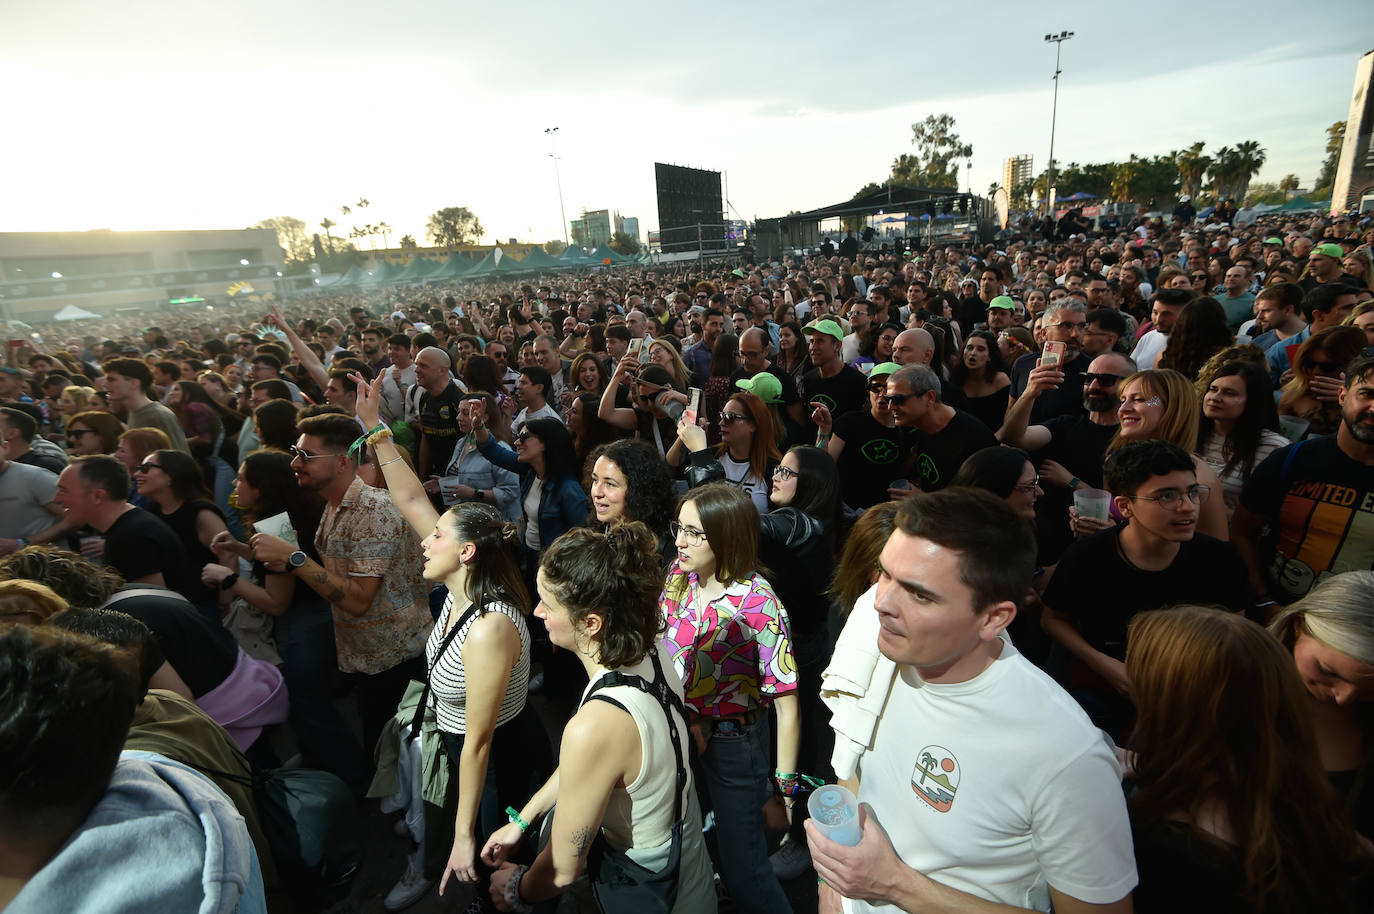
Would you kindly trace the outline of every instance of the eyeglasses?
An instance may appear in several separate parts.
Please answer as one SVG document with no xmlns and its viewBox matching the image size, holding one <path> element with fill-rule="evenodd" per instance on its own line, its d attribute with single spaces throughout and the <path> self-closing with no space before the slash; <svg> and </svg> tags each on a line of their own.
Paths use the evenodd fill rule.
<svg viewBox="0 0 1374 914">
<path fill-rule="evenodd" d="M 1084 372 L 1083 375 L 1085 387 L 1090 386 L 1094 383 L 1096 383 L 1103 387 L 1114 387 L 1120 380 L 1122 376 L 1111 373 L 1102 373 Z"/>
<path fill-rule="evenodd" d="M 780 465 L 773 470 L 773 476 L 778 479 L 785 481 L 789 479 L 798 478 L 799 472 L 793 469 Z"/>
<path fill-rule="evenodd" d="M 744 421 L 748 419 L 746 415 L 738 413 L 734 413 L 722 411 L 719 416 L 719 421 L 721 425 L 729 425 L 739 421 Z"/>
<path fill-rule="evenodd" d="M 1147 500 L 1156 502 L 1160 507 L 1167 509 L 1173 509 L 1177 507 L 1185 496 L 1194 505 L 1200 505 L 1206 502 L 1211 491 L 1209 486 L 1201 484 L 1195 484 L 1182 491 L 1171 489 L 1162 490 L 1153 496 L 1126 496 L 1134 500 Z"/>
<path fill-rule="evenodd" d="M 696 528 L 685 526 L 675 521 L 670 522 L 670 530 L 675 540 L 681 538 L 689 545 L 699 545 L 707 539 L 705 532 Z"/>
<path fill-rule="evenodd" d="M 887 385 L 881 381 L 867 385 L 867 390 L 871 393 L 878 393 L 881 397 L 886 398 Z"/>
<path fill-rule="evenodd" d="M 162 465 L 154 463 L 145 462 L 135 468 L 134 472 L 138 474 L 145 474 L 154 469 L 163 469 Z"/>
<path fill-rule="evenodd" d="M 75 429 L 69 428 L 66 434 L 69 439 L 78 439 L 87 434 L 90 434 L 92 430 L 88 429 Z"/>
<path fill-rule="evenodd" d="M 1313 371 L 1330 374 L 1335 374 L 1341 372 L 1341 366 L 1337 363 L 1329 361 L 1320 361 L 1309 359 L 1305 361 L 1305 366 Z"/>
<path fill-rule="evenodd" d="M 1028 483 L 1018 483 L 1013 486 L 1013 489 L 1029 493 L 1032 493 L 1039 488 L 1039 479 L 1037 475 Z"/>
<path fill-rule="evenodd" d="M 293 446 L 288 450 L 293 461 L 298 458 L 304 461 L 328 457 L 337 457 L 342 455 L 335 453 L 322 453 L 316 454 L 300 448 Z"/>
<path fill-rule="evenodd" d="M 884 397 L 890 405 L 899 407 L 909 399 L 918 395 L 910 392 L 905 394 L 888 394 Z"/>
<path fill-rule="evenodd" d="M 522 443 L 529 440 L 533 436 L 531 432 L 524 430 L 522 430 L 513 437 L 513 443 Z"/>
</svg>

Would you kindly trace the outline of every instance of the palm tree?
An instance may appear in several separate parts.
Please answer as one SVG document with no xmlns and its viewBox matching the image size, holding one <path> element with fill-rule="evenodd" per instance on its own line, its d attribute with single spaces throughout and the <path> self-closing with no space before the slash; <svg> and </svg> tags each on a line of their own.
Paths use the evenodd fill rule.
<svg viewBox="0 0 1374 914">
<path fill-rule="evenodd" d="M 1212 157 L 1212 161 L 1207 170 L 1208 175 L 1212 180 L 1213 191 L 1217 200 L 1221 200 L 1230 195 L 1238 170 L 1238 152 L 1227 145 L 1216 150 Z"/>
<path fill-rule="evenodd" d="M 1261 169 L 1267 158 L 1267 154 L 1257 141 L 1245 141 L 1238 144 L 1236 148 L 1237 156 L 1236 170 L 1237 192 L 1233 195 L 1239 199 L 1243 198 L 1251 180 Z"/>
<path fill-rule="evenodd" d="M 924 752 L 920 759 L 921 773 L 918 785 L 923 785 L 924 781 L 933 769 L 936 763 L 935 757 L 930 752 Z"/>
<path fill-rule="evenodd" d="M 387 240 L 387 236 L 391 230 L 391 226 L 385 222 L 381 222 L 377 227 L 377 230 L 382 234 L 384 242 L 384 248 L 389 248 L 389 244 Z"/>
<path fill-rule="evenodd" d="M 325 229 L 325 236 L 329 252 L 331 255 L 335 253 L 332 236 L 329 231 L 338 224 L 328 217 L 324 217 L 320 223 L 321 227 Z"/>
<path fill-rule="evenodd" d="M 1285 200 L 1287 200 L 1292 191 L 1296 190 L 1299 186 L 1299 178 L 1294 174 L 1289 173 L 1282 178 L 1278 184 L 1278 188 L 1283 194 Z"/>
<path fill-rule="evenodd" d="M 1169 153 L 1178 168 L 1182 193 L 1196 197 L 1200 190 L 1203 177 L 1212 162 L 1211 158 L 1203 154 L 1204 142 L 1199 141 L 1184 149 Z"/>
</svg>

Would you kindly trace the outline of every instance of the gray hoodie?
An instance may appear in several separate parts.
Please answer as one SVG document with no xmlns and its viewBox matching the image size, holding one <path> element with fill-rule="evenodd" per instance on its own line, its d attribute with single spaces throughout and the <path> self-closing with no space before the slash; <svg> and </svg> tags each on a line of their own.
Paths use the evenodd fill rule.
<svg viewBox="0 0 1374 914">
<path fill-rule="evenodd" d="M 193 770 L 152 752 L 124 751 L 105 793 L 89 816 L 56 855 L 25 886 L 6 910 L 6 914 L 217 914 L 266 914 L 263 884 L 258 861 L 243 820 L 227 797 L 209 780 Z"/>
</svg>

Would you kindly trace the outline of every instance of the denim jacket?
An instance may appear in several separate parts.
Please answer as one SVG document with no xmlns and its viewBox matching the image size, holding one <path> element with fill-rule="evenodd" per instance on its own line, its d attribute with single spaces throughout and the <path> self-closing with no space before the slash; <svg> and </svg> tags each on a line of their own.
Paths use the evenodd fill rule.
<svg viewBox="0 0 1374 914">
<path fill-rule="evenodd" d="M 546 478 L 541 495 L 537 522 L 541 549 L 545 548 L 570 528 L 584 525 L 588 514 L 588 504 L 586 495 L 576 477 L 569 475 L 556 480 Z M 518 474 L 520 479 L 520 494 L 518 504 L 523 505 L 536 477 L 529 465 L 519 463 L 515 454 L 502 446 L 494 439 L 489 437 L 478 445 L 479 452 L 493 464 Z"/>
<path fill-rule="evenodd" d="M 460 441 L 444 474 L 444 481 L 453 482 L 492 492 L 495 500 L 495 505 L 506 520 L 518 522 L 521 516 L 521 487 L 517 472 L 492 463 L 479 449 L 463 454 L 464 442 Z M 513 456 L 508 446 L 497 440 L 496 446 Z"/>
</svg>

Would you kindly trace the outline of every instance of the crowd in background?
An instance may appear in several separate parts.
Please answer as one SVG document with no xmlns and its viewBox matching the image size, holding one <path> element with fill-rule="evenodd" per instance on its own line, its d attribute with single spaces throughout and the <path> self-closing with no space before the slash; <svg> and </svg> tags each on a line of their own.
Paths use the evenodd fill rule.
<svg viewBox="0 0 1374 914">
<path fill-rule="evenodd" d="M 31 862 L 1 904 L 121 884 L 130 911 L 213 891 L 230 910 L 305 904 L 299 875 L 262 831 L 260 802 L 229 774 L 304 766 L 397 810 L 414 851 L 385 903 L 393 911 L 459 882 L 478 886 L 473 909 L 550 910 L 588 868 L 600 910 L 652 909 L 611 872 L 670 873 L 664 910 L 790 911 L 786 886 L 816 870 L 821 910 L 956 905 L 961 895 L 1063 912 L 1123 904 L 1142 910 L 1360 910 L 1370 885 L 1374 818 L 1374 268 L 1369 220 L 1283 217 L 1240 226 L 1176 211 L 1173 219 L 1099 223 L 1071 217 L 973 242 L 863 251 L 854 235 L 769 262 L 642 265 L 515 279 L 332 292 L 205 312 L 38 328 L 40 338 L 9 345 L 0 388 L 0 757 L 3 848 Z M 884 825 L 847 850 L 807 826 L 806 796 L 834 781 L 849 783 Z M 987 681 L 974 659 L 1016 667 L 1016 707 L 902 686 Z M 902 803 L 953 816 L 943 857 Z M 951 751 L 925 735 L 943 714 L 983 740 Z M 976 627 L 953 617 L 933 581 L 958 580 Z M 138 878 L 195 846 L 219 865 L 173 867 L 162 882 Z M 154 823 L 185 807 L 197 812 L 186 836 Z M 543 692 L 558 726 L 540 719 L 527 697 Z M 1050 748 L 1082 746 L 1051 772 Z M 1026 763 L 991 779 L 997 756 Z"/>
</svg>

